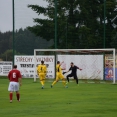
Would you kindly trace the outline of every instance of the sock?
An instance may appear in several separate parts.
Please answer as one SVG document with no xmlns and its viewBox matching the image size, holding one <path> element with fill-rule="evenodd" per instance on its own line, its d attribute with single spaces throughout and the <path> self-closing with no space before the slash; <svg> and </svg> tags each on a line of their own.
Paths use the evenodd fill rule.
<svg viewBox="0 0 117 117">
<path fill-rule="evenodd" d="M 67 80 L 69 83 L 69 78 L 67 76 Z"/>
<path fill-rule="evenodd" d="M 43 84 L 45 84 L 45 79 L 43 79 Z"/>
<path fill-rule="evenodd" d="M 78 84 L 78 79 L 76 79 L 76 83 Z"/>
<path fill-rule="evenodd" d="M 44 86 L 44 85 L 43 81 L 40 81 L 42 86 Z"/>
<path fill-rule="evenodd" d="M 10 93 L 9 96 L 9 97 L 11 101 L 13 97 L 13 93 Z"/>
<path fill-rule="evenodd" d="M 18 92 L 16 95 L 18 102 L 20 98 L 20 94 Z"/>
<path fill-rule="evenodd" d="M 64 86 L 66 85 L 66 81 L 64 80 L 62 81 Z"/>
<path fill-rule="evenodd" d="M 54 83 L 55 85 L 57 81 L 55 80 L 52 84 L 53 87 Z"/>
</svg>

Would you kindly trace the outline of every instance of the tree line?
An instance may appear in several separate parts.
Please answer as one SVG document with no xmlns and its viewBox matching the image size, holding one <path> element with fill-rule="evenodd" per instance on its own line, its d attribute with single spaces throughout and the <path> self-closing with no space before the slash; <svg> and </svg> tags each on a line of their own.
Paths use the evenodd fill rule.
<svg viewBox="0 0 117 117">
<path fill-rule="evenodd" d="M 48 41 L 47 41 L 41 37 L 40 36 L 36 36 L 27 29 L 22 29 L 22 28 L 20 29 L 15 31 L 14 36 L 14 48 L 15 52 L 14 53 L 17 55 L 33 55 L 34 53 L 34 49 L 44 49 L 48 48 L 52 46 L 53 42 L 52 40 Z M 11 31 L 6 31 L 8 32 L 3 32 L 5 33 L 0 32 L 0 58 L 5 61 L 12 61 L 13 56 L 13 32 Z"/>
<path fill-rule="evenodd" d="M 14 44 L 15 54 L 33 55 L 33 53 L 34 49 L 38 49 L 55 48 L 55 44 L 56 42 L 57 44 L 57 49 L 91 49 L 96 48 L 94 49 L 105 48 L 117 48 L 117 15 L 116 17 L 117 11 L 117 7 L 116 9 L 117 4 L 116 0 L 57 0 L 56 7 L 55 4 L 55 0 L 45 0 L 49 3 L 47 7 L 43 7 L 39 5 L 28 5 L 28 8 L 31 9 L 39 15 L 43 15 L 47 17 L 45 19 L 41 19 L 41 17 L 35 18 L 34 19 L 35 26 L 30 26 L 24 29 L 20 29 L 15 31 L 14 34 L 15 39 Z M 4 33 L 0 32 L 0 57 L 4 60 L 11 60 L 12 58 L 12 51 L 13 45 L 12 31 L 9 31 Z M 55 32 L 56 31 L 56 35 L 57 39 L 55 43 Z M 55 10 L 57 11 L 55 15 Z M 56 25 L 57 23 L 56 28 L 55 27 L 55 23 Z"/>
<path fill-rule="evenodd" d="M 44 38 L 47 40 L 54 39 L 55 37 L 55 31 L 57 31 L 57 48 L 81 49 L 98 48 L 117 48 L 117 17 L 116 19 L 117 10 L 116 6 L 117 4 L 116 0 L 45 0 L 50 4 L 46 7 L 42 7 L 41 5 L 28 5 L 29 9 L 30 8 L 39 15 L 42 14 L 47 17 L 47 19 L 35 18 L 34 19 L 35 25 L 31 27 L 29 25 L 28 29 L 36 35 Z M 55 21 L 57 23 L 57 27 L 55 30 Z M 55 11 L 56 9 L 57 13 L 55 15 Z M 56 1 L 57 3 L 54 2 Z M 45 32 L 47 33 L 42 33 Z"/>
</svg>

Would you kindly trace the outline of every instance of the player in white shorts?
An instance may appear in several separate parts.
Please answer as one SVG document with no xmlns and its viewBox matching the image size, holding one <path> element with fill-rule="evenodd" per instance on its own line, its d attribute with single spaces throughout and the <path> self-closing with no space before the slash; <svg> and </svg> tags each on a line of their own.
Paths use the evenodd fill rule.
<svg viewBox="0 0 117 117">
<path fill-rule="evenodd" d="M 10 82 L 9 84 L 8 91 L 14 92 L 19 91 L 19 83 L 17 82 Z"/>
<path fill-rule="evenodd" d="M 19 70 L 17 70 L 17 65 L 14 65 L 13 69 L 9 72 L 8 77 L 10 82 L 9 83 L 8 91 L 10 92 L 9 96 L 10 100 L 10 102 L 12 102 L 13 96 L 13 92 L 16 92 L 16 96 L 18 101 L 20 101 L 20 95 L 19 90 L 19 86 L 21 86 L 21 78 L 22 80 L 21 74 Z"/>
</svg>

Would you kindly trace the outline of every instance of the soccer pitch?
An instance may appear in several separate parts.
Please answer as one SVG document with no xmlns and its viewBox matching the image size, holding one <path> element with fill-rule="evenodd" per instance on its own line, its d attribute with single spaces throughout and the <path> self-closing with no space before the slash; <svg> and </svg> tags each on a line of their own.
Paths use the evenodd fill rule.
<svg viewBox="0 0 117 117">
<path fill-rule="evenodd" d="M 0 117 L 51 117 L 117 117 L 117 85 L 109 84 L 98 84 L 100 83 L 95 84 L 93 83 L 91 84 L 81 83 L 78 87 L 75 82 L 71 82 L 68 84 L 68 88 L 64 88 L 62 83 L 60 82 L 56 83 L 53 88 L 50 88 L 51 82 L 46 82 L 45 85 L 45 89 L 41 89 L 41 86 L 39 81 L 37 80 L 36 84 L 35 82 L 34 84 L 33 79 L 22 79 L 22 85 L 20 89 L 21 98 L 21 102 L 16 101 L 16 96 L 14 92 L 13 99 L 13 103 L 9 103 L 9 99 L 8 84 L 9 82 L 7 78 L 1 78 L 0 81 Z"/>
</svg>

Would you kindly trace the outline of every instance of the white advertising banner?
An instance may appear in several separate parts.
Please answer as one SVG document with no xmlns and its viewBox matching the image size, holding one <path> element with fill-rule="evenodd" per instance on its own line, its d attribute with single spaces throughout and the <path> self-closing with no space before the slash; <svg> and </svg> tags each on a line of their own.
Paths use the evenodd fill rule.
<svg viewBox="0 0 117 117">
<path fill-rule="evenodd" d="M 41 60 L 44 60 L 44 64 L 46 64 L 47 68 L 47 76 L 45 77 L 50 78 L 54 78 L 55 72 L 54 74 L 55 69 L 54 64 L 54 62 L 55 64 L 54 59 L 55 61 L 54 56 L 36 56 L 36 66 L 34 66 L 35 64 L 34 56 L 17 56 L 19 55 L 15 56 L 15 61 L 14 59 L 15 64 L 19 67 L 18 68 L 20 71 L 22 75 L 22 77 L 29 78 L 34 78 L 34 71 L 38 64 L 41 64 Z M 36 73 L 36 77 L 39 77 L 37 75 L 37 71 Z"/>
<path fill-rule="evenodd" d="M 0 61 L 0 76 L 7 76 L 10 70 L 12 70 L 12 62 L 8 61 Z"/>
<path fill-rule="evenodd" d="M 104 72 L 103 65 L 103 55 L 58 55 L 58 58 L 57 59 L 61 62 L 63 62 L 61 66 L 61 67 L 66 70 L 63 71 L 68 71 L 70 67 L 70 63 L 72 62 L 77 66 L 82 69 L 82 71 L 78 70 L 77 69 L 77 74 L 79 79 L 103 79 L 103 70 Z M 66 75 L 70 73 L 69 71 L 67 74 L 64 75 Z"/>
<path fill-rule="evenodd" d="M 64 71 L 68 71 L 70 67 L 70 63 L 72 62 L 77 66 L 82 69 L 82 71 L 78 70 L 77 69 L 77 74 L 79 79 L 101 79 L 99 80 L 103 79 L 103 75 L 104 71 L 103 66 L 104 65 L 103 62 L 103 55 L 58 55 L 57 58 L 60 62 L 63 62 L 61 66 L 61 67 L 65 69 Z M 17 63 L 18 68 L 21 72 L 22 76 L 26 78 L 34 78 L 34 71 L 36 67 L 34 66 L 35 64 L 34 56 L 15 56 L 14 62 L 15 62 L 16 65 Z M 43 60 L 44 60 L 45 65 L 46 63 L 47 69 L 47 76 L 45 77 L 50 78 L 55 78 L 55 57 L 53 56 L 36 56 L 36 65 L 40 64 L 42 59 Z M 65 76 L 70 73 L 69 71 Z M 38 77 L 37 74 L 36 72 L 36 77 Z"/>
</svg>

